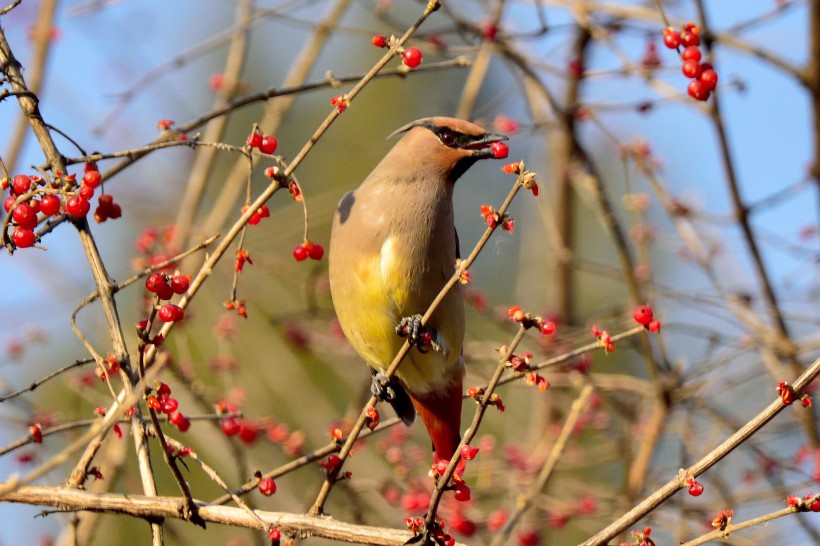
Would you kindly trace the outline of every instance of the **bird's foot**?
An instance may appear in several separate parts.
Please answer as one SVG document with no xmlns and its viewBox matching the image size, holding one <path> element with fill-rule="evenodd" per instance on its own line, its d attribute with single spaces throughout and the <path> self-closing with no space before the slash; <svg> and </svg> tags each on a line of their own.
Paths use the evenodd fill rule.
<svg viewBox="0 0 820 546">
<path fill-rule="evenodd" d="M 397 384 L 397 380 L 393 378 L 389 378 L 381 371 L 373 371 L 370 390 L 372 395 L 376 396 L 379 401 L 387 402 L 391 402 L 396 399 L 396 394 L 395 387 Z"/>
<path fill-rule="evenodd" d="M 433 329 L 422 325 L 422 315 L 419 314 L 402 318 L 396 328 L 396 333 L 402 337 L 407 337 L 411 345 L 416 346 L 419 351 L 423 353 L 428 352 L 431 347 L 436 351 L 441 351 L 442 347 L 437 340 L 437 332 Z"/>
</svg>

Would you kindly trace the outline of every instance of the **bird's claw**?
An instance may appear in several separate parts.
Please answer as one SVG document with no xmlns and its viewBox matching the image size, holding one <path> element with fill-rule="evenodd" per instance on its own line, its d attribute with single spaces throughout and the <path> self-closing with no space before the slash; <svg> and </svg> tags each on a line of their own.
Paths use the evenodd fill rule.
<svg viewBox="0 0 820 546">
<path fill-rule="evenodd" d="M 393 385 L 393 380 L 385 376 L 383 372 L 379 371 L 373 374 L 370 390 L 372 395 L 376 396 L 379 401 L 390 402 L 396 398 L 396 394 Z"/>
<path fill-rule="evenodd" d="M 396 333 L 402 337 L 407 337 L 411 345 L 415 346 L 420 352 L 424 353 L 428 352 L 430 347 L 437 351 L 441 351 L 442 348 L 437 341 L 437 334 L 435 330 L 422 325 L 422 315 L 418 314 L 411 316 L 402 318 L 396 328 Z"/>
</svg>

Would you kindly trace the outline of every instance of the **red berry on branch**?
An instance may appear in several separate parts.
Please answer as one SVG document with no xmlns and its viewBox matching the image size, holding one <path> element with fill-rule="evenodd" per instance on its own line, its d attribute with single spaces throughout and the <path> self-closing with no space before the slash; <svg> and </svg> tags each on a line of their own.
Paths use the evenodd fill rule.
<svg viewBox="0 0 820 546">
<path fill-rule="evenodd" d="M 469 487 L 463 483 L 459 483 L 455 488 L 455 492 L 454 496 L 455 500 L 462 502 L 468 501 L 471 497 L 471 493 Z"/>
<path fill-rule="evenodd" d="M 702 56 L 700 49 L 696 46 L 690 46 L 686 47 L 681 55 L 682 60 L 691 60 L 700 61 Z"/>
<path fill-rule="evenodd" d="M 84 175 L 82 180 L 83 184 L 92 188 L 95 188 L 99 186 L 101 182 L 101 174 L 96 170 L 88 170 Z"/>
<path fill-rule="evenodd" d="M 52 216 L 58 213 L 60 209 L 61 202 L 58 196 L 52 194 L 48 194 L 43 196 L 41 200 L 41 212 L 47 216 Z"/>
<path fill-rule="evenodd" d="M 549 335 L 554 333 L 556 329 L 555 323 L 551 321 L 543 321 L 539 327 L 540 332 L 545 335 Z"/>
<path fill-rule="evenodd" d="M 188 277 L 184 275 L 176 275 L 172 277 L 170 285 L 174 293 L 179 294 L 183 294 L 187 291 L 189 287 L 190 281 Z"/>
<path fill-rule="evenodd" d="M 321 260 L 323 257 L 325 252 L 324 247 L 320 244 L 313 243 L 308 252 L 309 257 L 314 260 Z"/>
<path fill-rule="evenodd" d="M 268 155 L 273 154 L 276 150 L 278 146 L 278 142 L 276 138 L 272 135 L 265 135 L 262 139 L 261 143 L 259 146 L 259 150 L 263 153 Z"/>
<path fill-rule="evenodd" d="M 31 230 L 37 226 L 37 214 L 28 203 L 23 202 L 15 207 L 12 216 L 13 219 L 21 228 L 25 228 Z"/>
<path fill-rule="evenodd" d="M 700 101 L 706 101 L 709 97 L 711 92 L 708 88 L 702 81 L 698 80 L 693 80 L 689 85 L 687 89 L 688 94 L 693 98 Z"/>
<path fill-rule="evenodd" d="M 298 261 L 302 261 L 306 260 L 309 256 L 309 252 L 305 245 L 300 244 L 294 248 L 293 253 L 293 257 Z"/>
<path fill-rule="evenodd" d="M 650 322 L 654 319 L 652 310 L 650 306 L 646 305 L 641 305 L 635 309 L 633 313 L 633 317 L 635 321 L 644 326 L 648 326 Z"/>
<path fill-rule="evenodd" d="M 697 33 L 693 31 L 685 31 L 681 33 L 681 42 L 685 47 L 696 46 L 700 46 L 700 39 Z"/>
<path fill-rule="evenodd" d="M 276 486 L 275 482 L 273 478 L 267 477 L 269 478 L 263 478 L 259 481 L 258 488 L 259 492 L 265 496 L 269 496 L 273 495 L 276 491 Z"/>
<path fill-rule="evenodd" d="M 78 195 L 84 199 L 90 201 L 94 194 L 94 187 L 88 185 L 82 184 L 78 189 Z"/>
<path fill-rule="evenodd" d="M 461 450 L 461 455 L 464 460 L 473 460 L 480 449 L 469 445 L 465 445 Z"/>
<path fill-rule="evenodd" d="M 702 71 L 699 79 L 710 92 L 715 89 L 717 85 L 718 81 L 718 75 L 716 71 L 710 67 L 704 68 L 711 65 L 707 65 L 703 64 L 705 65 L 701 65 Z"/>
<path fill-rule="evenodd" d="M 701 74 L 702 70 L 699 61 L 692 59 L 683 62 L 682 67 L 682 72 L 686 77 L 691 78 L 698 78 Z"/>
<path fill-rule="evenodd" d="M 387 43 L 387 40 L 385 36 L 381 35 L 376 35 L 372 37 L 371 43 L 373 46 L 381 48 L 386 47 Z"/>
<path fill-rule="evenodd" d="M 4 202 L 4 209 L 7 214 L 10 210 L 11 210 L 13 205 L 17 198 L 15 195 L 11 195 L 5 199 Z"/>
<path fill-rule="evenodd" d="M 161 321 L 166 322 L 176 322 L 182 320 L 184 317 L 184 310 L 178 306 L 171 304 L 166 304 L 159 309 L 158 315 Z"/>
<path fill-rule="evenodd" d="M 17 248 L 28 248 L 34 245 L 36 240 L 36 236 L 33 230 L 21 227 L 16 227 L 12 236 L 12 240 Z"/>
<path fill-rule="evenodd" d="M 663 32 L 664 35 L 663 40 L 665 46 L 670 49 L 677 49 L 681 44 L 681 37 L 679 33 L 670 27 L 667 27 Z"/>
<path fill-rule="evenodd" d="M 233 436 L 237 434 L 240 430 L 241 426 L 240 420 L 235 417 L 230 417 L 225 419 L 220 422 L 220 426 L 223 432 L 227 436 Z"/>
<path fill-rule="evenodd" d="M 693 480 L 689 487 L 688 492 L 690 495 L 695 497 L 699 496 L 703 493 L 703 489 L 704 489 L 702 484 L 698 482 Z"/>
<path fill-rule="evenodd" d="M 246 143 L 252 148 L 259 148 L 262 143 L 263 137 L 259 132 L 253 131 L 246 139 Z"/>
<path fill-rule="evenodd" d="M 15 195 L 19 196 L 24 194 L 31 190 L 31 178 L 26 175 L 16 175 L 13 179 L 12 187 L 12 191 Z"/>
<path fill-rule="evenodd" d="M 83 217 L 90 211 L 90 204 L 88 200 L 78 195 L 76 195 L 69 198 L 66 203 L 66 209 L 69 214 L 76 217 Z"/>
<path fill-rule="evenodd" d="M 422 53 L 419 49 L 414 47 L 406 48 L 403 54 L 403 63 L 410 68 L 416 68 L 421 64 L 423 57 Z"/>
</svg>

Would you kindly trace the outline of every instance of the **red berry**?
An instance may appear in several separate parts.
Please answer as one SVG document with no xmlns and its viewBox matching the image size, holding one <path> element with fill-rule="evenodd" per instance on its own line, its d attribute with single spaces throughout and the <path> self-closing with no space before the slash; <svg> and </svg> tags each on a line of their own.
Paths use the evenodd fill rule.
<svg viewBox="0 0 820 546">
<path fill-rule="evenodd" d="M 306 260 L 309 256 L 309 252 L 307 248 L 303 245 L 299 245 L 294 248 L 293 253 L 294 258 L 298 261 L 302 261 Z"/>
<path fill-rule="evenodd" d="M 60 198 L 52 194 L 48 194 L 43 196 L 41 200 L 41 212 L 47 216 L 51 216 L 57 214 L 60 209 L 61 203 Z"/>
<path fill-rule="evenodd" d="M 24 202 L 15 207 L 12 216 L 14 220 L 21 228 L 25 228 L 31 230 L 37 226 L 37 215 L 30 205 Z"/>
<path fill-rule="evenodd" d="M 30 206 L 32 210 L 35 214 L 41 212 L 41 201 L 34 199 L 32 199 L 29 203 Z"/>
<path fill-rule="evenodd" d="M 693 80 L 689 85 L 687 90 L 689 95 L 695 99 L 701 101 L 706 101 L 710 95 L 710 91 L 706 85 L 702 81 L 698 80 Z"/>
<path fill-rule="evenodd" d="M 66 203 L 66 209 L 69 214 L 78 217 L 83 217 L 89 212 L 90 204 L 88 200 L 78 195 L 76 195 L 69 198 Z"/>
<path fill-rule="evenodd" d="M 155 395 L 151 395 L 146 398 L 146 402 L 149 407 L 157 411 L 160 411 L 162 407 L 162 404 Z"/>
<path fill-rule="evenodd" d="M 276 138 L 272 135 L 265 135 L 259 147 L 260 151 L 265 154 L 273 154 L 276 150 L 278 146 L 278 142 Z"/>
<path fill-rule="evenodd" d="M 663 41 L 665 46 L 670 49 L 677 49 L 681 44 L 681 37 L 679 33 L 670 28 L 664 29 L 664 34 Z"/>
<path fill-rule="evenodd" d="M 461 455 L 464 460 L 473 460 L 480 449 L 469 445 L 465 445 L 461 451 Z"/>
<path fill-rule="evenodd" d="M 11 209 L 15 202 L 17 198 L 15 195 L 11 195 L 5 199 L 4 204 L 4 209 L 7 214 Z"/>
<path fill-rule="evenodd" d="M 648 326 L 653 319 L 653 312 L 651 308 L 647 305 L 641 305 L 634 310 L 633 316 L 636 321 L 640 324 L 644 326 Z"/>
<path fill-rule="evenodd" d="M 554 333 L 556 329 L 555 323 L 551 321 L 545 321 L 540 324 L 539 328 L 541 333 L 545 335 L 549 335 Z"/>
<path fill-rule="evenodd" d="M 686 77 L 691 78 L 698 78 L 701 74 L 702 70 L 699 61 L 692 59 L 683 62 L 682 67 L 682 72 Z"/>
<path fill-rule="evenodd" d="M 170 414 L 178 410 L 179 403 L 175 398 L 167 397 L 161 403 L 161 410 L 163 413 Z"/>
<path fill-rule="evenodd" d="M 254 133 L 249 134 L 245 142 L 252 148 L 258 148 L 262 143 L 263 138 L 261 134 L 257 132 L 252 132 Z"/>
<path fill-rule="evenodd" d="M 501 142 L 493 142 L 490 147 L 491 150 L 495 159 L 502 159 L 508 157 L 509 149 L 505 143 Z"/>
<path fill-rule="evenodd" d="M 371 41 L 371 44 L 376 47 L 382 48 L 386 46 L 387 42 L 387 40 L 385 36 L 381 35 L 374 35 Z"/>
<path fill-rule="evenodd" d="M 175 411 L 169 415 L 169 421 L 174 425 L 182 432 L 186 432 L 190 427 L 190 422 L 180 411 Z"/>
<path fill-rule="evenodd" d="M 31 178 L 26 175 L 16 175 L 13 180 L 12 188 L 12 192 L 18 196 L 22 195 L 30 191 L 31 187 Z"/>
<path fill-rule="evenodd" d="M 410 68 L 416 68 L 421 64 L 423 56 L 421 51 L 417 48 L 414 47 L 406 48 L 403 54 L 403 63 Z"/>
<path fill-rule="evenodd" d="M 184 317 L 184 310 L 176 305 L 170 304 L 166 304 L 159 309 L 158 315 L 161 321 L 166 322 L 174 322 L 182 320 Z"/>
<path fill-rule="evenodd" d="M 710 67 L 711 68 L 704 68 L 709 65 L 701 65 L 702 70 L 701 75 L 699 79 L 706 87 L 710 92 L 716 88 L 718 81 L 718 75 L 716 71 Z"/>
<path fill-rule="evenodd" d="M 695 497 L 700 496 L 703 492 L 703 485 L 698 482 L 693 480 L 688 490 L 690 495 Z"/>
<path fill-rule="evenodd" d="M 190 282 L 187 276 L 181 275 L 176 275 L 172 277 L 170 285 L 174 293 L 179 294 L 184 294 L 188 290 Z"/>
<path fill-rule="evenodd" d="M 33 246 L 36 240 L 36 236 L 33 230 L 21 227 L 17 227 L 13 232 L 12 239 L 16 247 L 21 248 L 27 248 Z"/>
<path fill-rule="evenodd" d="M 237 434 L 241 428 L 241 424 L 238 418 L 234 417 L 230 417 L 221 421 L 220 425 L 223 432 L 227 436 L 232 436 Z"/>
<path fill-rule="evenodd" d="M 84 200 L 90 201 L 94 194 L 94 187 L 87 185 L 83 184 L 78 188 L 78 193 Z"/>
<path fill-rule="evenodd" d="M 697 46 L 690 46 L 685 48 L 681 56 L 683 61 L 690 60 L 700 61 L 702 56 L 701 52 Z"/>
<path fill-rule="evenodd" d="M 273 478 L 267 477 L 269 478 L 263 478 L 259 481 L 258 488 L 259 492 L 265 496 L 269 496 L 273 495 L 276 491 L 276 486 L 275 482 Z"/>
<path fill-rule="evenodd" d="M 700 46 L 700 40 L 699 35 L 692 31 L 685 31 L 681 33 L 681 42 L 685 47 L 696 46 Z"/>
<path fill-rule="evenodd" d="M 240 428 L 238 433 L 240 440 L 247 444 L 252 444 L 257 440 L 260 430 L 256 425 L 247 421 L 243 420 L 240 423 Z"/>
<path fill-rule="evenodd" d="M 155 272 L 148 276 L 145 283 L 147 291 L 154 293 L 158 293 L 161 289 L 162 285 L 165 285 L 166 283 L 165 277 L 161 274 Z"/>
<path fill-rule="evenodd" d="M 650 332 L 655 333 L 659 332 L 661 328 L 661 324 L 658 320 L 654 320 L 649 323 L 647 327 Z"/>
<path fill-rule="evenodd" d="M 471 494 L 469 487 L 463 483 L 459 483 L 455 488 L 455 494 L 454 496 L 455 500 L 462 502 L 470 500 Z"/>
<path fill-rule="evenodd" d="M 809 506 L 810 511 L 815 512 L 820 512 L 820 501 L 816 500 L 815 499 Z"/>
<path fill-rule="evenodd" d="M 88 170 L 84 175 L 82 180 L 83 184 L 92 188 L 95 188 L 99 186 L 101 182 L 101 174 L 96 170 Z"/>
<path fill-rule="evenodd" d="M 317 261 L 322 259 L 325 251 L 322 245 L 314 243 L 307 252 L 310 258 Z"/>
</svg>

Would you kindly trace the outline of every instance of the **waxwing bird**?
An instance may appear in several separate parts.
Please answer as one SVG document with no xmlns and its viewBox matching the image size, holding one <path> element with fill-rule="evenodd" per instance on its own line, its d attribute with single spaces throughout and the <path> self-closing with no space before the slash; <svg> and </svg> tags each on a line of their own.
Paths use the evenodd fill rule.
<svg viewBox="0 0 820 546">
<path fill-rule="evenodd" d="M 462 292 L 458 283 L 452 288 L 424 328 L 420 327 L 421 316 L 453 274 L 459 254 L 452 199 L 455 181 L 480 159 L 494 157 L 491 145 L 508 137 L 486 132 L 475 124 L 442 116 L 416 120 L 393 133 L 403 136 L 358 188 L 342 197 L 335 213 L 329 251 L 330 288 L 338 319 L 348 340 L 377 377 L 388 367 L 404 342 L 402 335 L 408 335 L 414 346 L 399 368 L 393 382 L 374 381 L 375 392 L 388 401 L 409 427 L 417 411 L 431 438 L 435 460 L 450 460 L 459 444 L 464 366 L 462 354 L 465 320 Z"/>
</svg>

